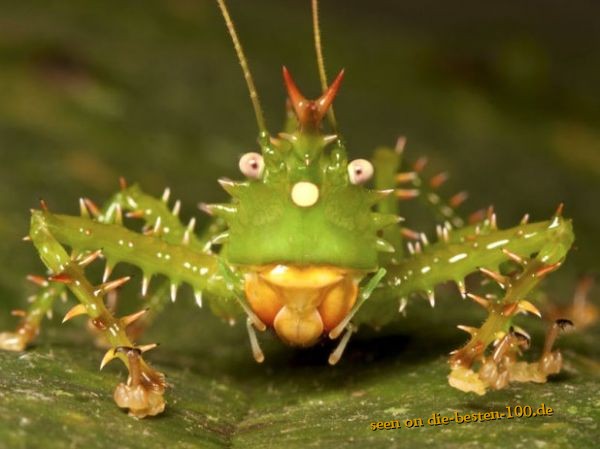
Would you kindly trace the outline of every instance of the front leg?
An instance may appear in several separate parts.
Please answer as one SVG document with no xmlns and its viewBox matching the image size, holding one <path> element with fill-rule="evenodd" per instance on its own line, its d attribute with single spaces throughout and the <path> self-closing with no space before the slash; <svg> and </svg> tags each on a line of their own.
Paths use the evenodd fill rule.
<svg viewBox="0 0 600 449">
<path fill-rule="evenodd" d="M 49 281 L 46 277 L 30 275 L 27 278 L 40 287 L 36 293 L 29 297 L 30 306 L 25 310 L 13 310 L 12 314 L 21 318 L 14 331 L 4 332 L 0 333 L 0 349 L 11 351 L 23 351 L 38 335 L 40 331 L 41 322 L 45 316 L 51 314 L 54 302 L 59 297 L 65 298 L 66 293 L 66 289 L 64 284 Z"/>
<path fill-rule="evenodd" d="M 31 237 L 44 263 L 53 274 L 52 281 L 65 283 L 81 303 L 70 311 L 67 318 L 86 313 L 111 346 L 103 361 L 103 365 L 115 357 L 121 359 L 129 369 L 128 383 L 117 386 L 114 397 L 119 406 L 128 408 L 133 416 L 142 417 L 159 413 L 164 409 L 163 391 L 165 387 L 164 376 L 154 370 L 143 360 L 142 353 L 153 346 L 135 346 L 127 334 L 125 328 L 141 315 L 136 314 L 118 319 L 113 316 L 105 306 L 103 298 L 106 293 L 123 283 L 125 279 L 106 282 L 98 286 L 92 285 L 87 279 L 80 263 L 69 256 L 61 244 L 65 244 L 82 254 L 93 253 L 101 248 L 106 260 L 115 263 L 126 262 L 141 268 L 146 278 L 154 274 L 162 274 L 168 277 L 173 285 L 179 286 L 183 282 L 190 284 L 195 292 L 207 291 L 211 296 L 221 298 L 221 310 L 234 314 L 239 312 L 235 301 L 227 302 L 230 292 L 219 273 L 217 255 L 196 252 L 181 244 L 171 244 L 156 236 L 138 234 L 119 225 L 100 223 L 84 218 L 52 214 L 44 211 L 33 211 Z"/>
<path fill-rule="evenodd" d="M 381 288 L 375 291 L 373 299 L 365 304 L 356 318 L 356 322 L 381 326 L 392 320 L 398 303 L 393 298 L 399 298 L 401 312 L 405 308 L 410 294 L 416 293 L 423 294 L 435 305 L 434 289 L 437 284 L 449 281 L 456 282 L 463 296 L 467 296 L 486 309 L 489 315 L 480 328 L 460 325 L 459 328 L 471 333 L 471 338 L 465 346 L 451 355 L 452 372 L 449 379 L 451 385 L 465 391 L 472 391 L 483 394 L 487 388 L 503 388 L 511 381 L 526 381 L 545 382 L 547 375 L 559 372 L 561 363 L 560 354 L 551 350 L 559 327 L 565 325 L 566 320 L 559 320 L 553 325 L 540 361 L 533 364 L 515 361 L 527 338 L 526 334 L 511 327 L 514 316 L 521 312 L 539 314 L 536 307 L 526 299 L 543 278 L 562 264 L 573 242 L 572 227 L 570 221 L 563 219 L 559 209 L 550 221 L 528 224 L 524 223 L 511 229 L 497 230 L 495 226 L 495 217 L 491 216 L 480 226 L 463 228 L 443 237 L 442 241 L 430 246 L 397 264 L 387 267 L 388 273 Z M 504 297 L 498 299 L 481 297 L 464 291 L 464 276 L 478 270 L 505 289 Z M 500 266 L 508 262 L 522 266 L 519 274 L 502 274 Z M 476 361 L 482 365 L 476 374 L 471 368 Z M 495 345 L 491 355 L 487 355 L 486 350 L 491 344 Z"/>
<path fill-rule="evenodd" d="M 129 369 L 128 383 L 118 386 L 120 405 L 128 407 L 132 416 L 141 417 L 155 415 L 163 411 L 165 405 L 163 397 L 165 386 L 164 376 L 150 367 L 141 356 L 144 347 L 136 347 L 126 334 L 126 326 L 132 322 L 132 317 L 115 318 L 104 305 L 104 297 L 107 292 L 122 284 L 126 279 L 108 282 L 99 286 L 94 286 L 86 279 L 83 267 L 77 261 L 72 259 L 50 230 L 47 219 L 50 215 L 43 212 L 33 212 L 30 236 L 39 253 L 42 260 L 52 274 L 51 280 L 65 284 L 81 303 L 70 310 L 65 318 L 66 320 L 81 314 L 88 314 L 96 327 L 101 332 L 114 348 L 130 348 L 138 355 L 134 364 L 127 353 L 111 349 L 103 361 L 105 363 L 112 358 L 120 358 Z"/>
<path fill-rule="evenodd" d="M 186 245 L 190 250 L 211 254 L 211 244 L 219 239 L 225 227 L 221 221 L 215 219 L 199 236 L 194 232 L 195 218 L 183 225 L 178 217 L 180 202 L 175 200 L 173 206 L 169 206 L 170 189 L 166 188 L 161 198 L 156 198 L 145 193 L 136 185 L 129 186 L 122 180 L 122 189 L 100 208 L 87 198 L 81 198 L 79 202 L 83 225 L 87 219 L 101 223 L 122 225 L 124 216 L 141 219 L 145 235 L 150 234 L 168 243 Z M 0 350 L 23 351 L 32 343 L 39 334 L 44 316 L 51 316 L 54 303 L 59 296 L 66 300 L 66 289 L 65 285 L 37 275 L 28 275 L 28 279 L 38 286 L 39 290 L 28 298 L 29 306 L 26 310 L 15 310 L 12 314 L 21 318 L 14 331 L 0 333 Z M 127 330 L 130 335 L 139 335 L 163 309 L 170 296 L 173 301 L 177 293 L 177 286 L 166 280 L 156 290 L 147 303 L 148 312 Z M 91 263 L 98 257 L 106 258 L 102 251 L 84 252 L 74 249 L 71 256 L 78 256 L 81 266 Z M 116 264 L 116 260 L 106 259 L 103 280 L 107 280 Z M 223 311 L 220 302 L 214 301 L 209 304 L 219 314 L 231 318 L 229 311 Z M 142 296 L 146 297 L 151 280 L 150 276 L 144 276 L 142 283 Z M 196 290 L 196 304 L 202 307 L 202 290 Z M 29 236 L 24 240 L 32 240 Z"/>
<path fill-rule="evenodd" d="M 189 283 L 196 293 L 207 292 L 224 316 L 229 317 L 238 315 L 240 311 L 236 302 L 230 298 L 231 293 L 218 270 L 218 256 L 208 251 L 198 251 L 198 247 L 190 248 L 189 226 L 182 234 L 182 239 L 178 244 L 170 243 L 156 233 L 144 235 L 131 231 L 119 224 L 102 223 L 89 217 L 75 217 L 52 214 L 46 210 L 33 211 L 30 236 L 44 263 L 51 273 L 48 287 L 67 288 L 76 296 L 80 303 L 68 312 L 64 320 L 83 314 L 89 315 L 93 324 L 109 343 L 111 347 L 103 359 L 102 366 L 116 357 L 122 360 L 129 369 L 128 383 L 119 385 L 115 393 L 115 400 L 119 406 L 128 408 L 132 416 L 142 417 L 159 413 L 164 409 L 163 395 L 165 387 L 164 376 L 153 369 L 143 360 L 142 353 L 156 345 L 135 346 L 125 329 L 142 316 L 143 312 L 116 319 L 104 304 L 104 296 L 129 279 L 108 280 L 99 286 L 92 285 L 85 276 L 84 269 L 87 264 L 99 257 L 100 251 L 110 266 L 124 261 L 141 268 L 147 280 L 154 274 L 164 274 L 176 288 L 183 283 Z M 68 254 L 63 245 L 70 247 L 73 254 Z"/>
<path fill-rule="evenodd" d="M 424 247 L 397 263 L 392 263 L 386 266 L 387 274 L 380 287 L 374 291 L 372 299 L 365 303 L 356 317 L 358 324 L 369 324 L 375 327 L 381 327 L 396 319 L 398 311 L 403 312 L 411 295 L 418 294 L 424 296 L 435 307 L 435 289 L 437 285 L 450 281 L 456 283 L 461 296 L 466 297 L 464 280 L 466 276 L 476 272 L 490 273 L 499 271 L 502 264 L 511 261 L 510 253 L 526 258 L 539 252 L 544 248 L 556 248 L 565 256 L 573 242 L 572 223 L 557 214 L 551 220 L 527 224 L 521 224 L 510 229 L 498 230 L 493 216 L 482 224 L 459 229 L 446 234 L 437 242 Z"/>
</svg>

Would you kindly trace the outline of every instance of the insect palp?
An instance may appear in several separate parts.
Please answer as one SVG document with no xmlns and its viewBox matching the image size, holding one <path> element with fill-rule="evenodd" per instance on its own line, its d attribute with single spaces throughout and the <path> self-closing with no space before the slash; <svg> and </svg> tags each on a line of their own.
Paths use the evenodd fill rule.
<svg viewBox="0 0 600 449">
<path fill-rule="evenodd" d="M 331 365 L 334 365 L 338 363 L 349 341 L 351 336 L 357 329 L 355 325 L 349 322 L 346 327 L 346 331 L 338 344 L 334 350 L 330 355 L 327 362 Z"/>
<path fill-rule="evenodd" d="M 246 321 L 246 325 L 251 345 L 252 353 L 254 358 L 257 363 L 261 363 L 265 360 L 264 354 L 258 342 L 258 337 L 257 339 L 256 331 L 252 320 L 249 316 Z"/>
</svg>

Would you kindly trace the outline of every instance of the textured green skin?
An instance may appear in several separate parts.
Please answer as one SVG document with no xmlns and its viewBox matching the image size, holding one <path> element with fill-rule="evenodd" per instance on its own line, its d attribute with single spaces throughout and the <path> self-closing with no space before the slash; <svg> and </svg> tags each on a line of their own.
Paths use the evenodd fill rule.
<svg viewBox="0 0 600 449">
<path fill-rule="evenodd" d="M 382 286 L 363 307 L 354 319 L 359 323 L 366 323 L 378 327 L 382 326 L 392 321 L 396 315 L 398 303 L 394 299 L 405 297 L 416 292 L 426 294 L 433 291 L 435 286 L 449 281 L 460 282 L 468 275 L 476 271 L 481 267 L 498 271 L 501 264 L 507 261 L 507 257 L 501 250 L 506 249 L 526 259 L 532 254 L 538 253 L 537 259 L 546 264 L 552 264 L 563 260 L 574 240 L 571 221 L 556 216 L 553 220 L 514 227 L 506 230 L 490 230 L 488 226 L 482 227 L 479 235 L 474 235 L 474 227 L 466 228 L 452 232 L 448 243 L 439 242 L 425 248 L 423 253 L 404 259 L 399 264 L 389 266 L 387 275 Z M 523 290 L 528 293 L 535 285 Z M 497 242 L 507 242 L 500 246 Z M 455 263 L 449 261 L 458 259 Z M 459 257 L 464 254 L 464 258 Z"/>
<path fill-rule="evenodd" d="M 81 252 L 102 249 L 110 266 L 125 262 L 139 267 L 145 276 L 164 274 L 175 286 L 186 282 L 196 291 L 205 292 L 215 313 L 226 318 L 238 317 L 243 311 L 233 299 L 233 290 L 240 291 L 240 285 L 229 285 L 219 268 L 219 258 L 233 267 L 271 263 L 323 264 L 352 269 L 372 270 L 383 266 L 388 272 L 372 297 L 355 316 L 354 323 L 380 327 L 397 318 L 398 299 L 414 293 L 429 293 L 436 285 L 449 281 L 459 282 L 481 267 L 497 270 L 509 258 L 500 250 L 507 249 L 526 258 L 546 247 L 559 248 L 560 258 L 564 258 L 573 240 L 571 222 L 558 217 L 550 221 L 522 225 L 506 230 L 494 230 L 487 222 L 481 223 L 477 236 L 474 225 L 450 232 L 449 242 L 438 242 L 426 247 L 422 253 L 398 259 L 402 243 L 397 227 L 388 223 L 395 221 L 396 203 L 394 198 L 384 198 L 378 205 L 383 213 L 373 213 L 371 208 L 377 196 L 363 187 L 350 185 L 344 181 L 346 159 L 340 158 L 341 169 L 331 175 L 324 170 L 312 173 L 338 189 L 324 194 L 323 206 L 301 211 L 289 201 L 287 174 L 284 170 L 266 173 L 267 182 L 255 181 L 238 184 L 234 195 L 235 212 L 221 204 L 215 213 L 226 219 L 229 229 L 229 238 L 221 255 L 205 250 L 210 238 L 223 225 L 218 225 L 202 237 L 193 237 L 186 246 L 181 243 L 185 228 L 163 202 L 146 195 L 135 185 L 117 194 L 108 204 L 98 222 L 84 217 L 72 217 L 34 211 L 32 217 L 32 233 L 42 224 L 60 242 Z M 156 236 L 145 236 L 114 223 L 114 204 L 120 204 L 124 210 L 145 210 L 145 221 L 151 225 L 159 216 L 169 232 Z M 379 265 L 373 260 L 378 254 L 375 245 L 376 229 L 387 223 L 383 234 L 398 248 L 395 255 L 379 254 L 384 262 Z M 343 220 L 348 232 L 339 232 L 339 224 Z M 348 259 L 344 259 L 343 245 L 349 245 Z M 392 150 L 378 150 L 387 153 L 389 166 Z M 352 214 L 353 210 L 364 210 L 364 215 Z M 283 249 L 288 249 L 292 252 L 284 257 Z M 257 211 L 258 218 L 252 217 L 251 210 Z M 273 204 L 280 209 L 273 211 L 269 206 Z M 282 245 L 272 244 L 271 237 Z M 354 236 L 357 248 L 351 247 Z M 292 162 L 287 167 L 298 169 Z M 293 232 L 287 238 L 285 232 Z M 318 231 L 323 231 L 319 240 Z"/>
<path fill-rule="evenodd" d="M 409 294 L 417 290 L 426 292 L 435 285 L 449 280 L 459 282 L 476 269 L 482 267 L 498 271 L 500 264 L 506 260 L 506 255 L 500 250 L 505 249 L 522 256 L 527 257 L 545 247 L 550 243 L 562 247 L 561 258 L 565 255 L 572 242 L 572 228 L 570 222 L 563 219 L 557 218 L 555 228 L 550 227 L 552 221 L 542 222 L 520 226 L 506 230 L 490 232 L 484 235 L 474 236 L 472 240 L 460 242 L 438 243 L 426 248 L 423 253 L 402 261 L 399 265 L 389 267 L 388 287 L 393 288 L 395 293 L 400 296 Z"/>
<path fill-rule="evenodd" d="M 374 271 L 378 265 L 378 257 L 376 245 L 377 231 L 387 224 L 398 221 L 393 215 L 382 216 L 371 211 L 376 196 L 365 187 L 353 185 L 348 181 L 346 153 L 340 140 L 330 145 L 332 149 L 327 148 L 323 137 L 317 134 L 307 134 L 296 132 L 276 149 L 272 148 L 270 142 L 263 150 L 266 166 L 262 179 L 236 184 L 231 190 L 233 207 L 222 206 L 214 211 L 226 220 L 230 230 L 227 245 L 227 261 L 237 265 L 259 265 L 275 263 L 285 263 L 301 265 L 328 265 L 361 270 Z M 308 181 L 320 187 L 320 198 L 314 206 L 305 208 L 298 207 L 290 199 L 291 186 L 300 181 Z"/>
</svg>

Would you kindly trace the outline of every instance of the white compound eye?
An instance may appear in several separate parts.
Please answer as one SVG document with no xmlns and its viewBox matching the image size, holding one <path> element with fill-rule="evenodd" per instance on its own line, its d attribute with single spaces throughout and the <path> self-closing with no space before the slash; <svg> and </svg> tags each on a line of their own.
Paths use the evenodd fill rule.
<svg viewBox="0 0 600 449">
<path fill-rule="evenodd" d="M 358 159 L 351 161 L 348 165 L 348 171 L 350 182 L 353 184 L 362 184 L 368 181 L 372 177 L 374 170 L 373 166 L 368 160 L 362 159 Z"/>
<path fill-rule="evenodd" d="M 239 167 L 241 172 L 247 177 L 253 179 L 257 179 L 261 177 L 264 169 L 264 161 L 262 155 L 254 152 L 250 152 L 245 154 L 240 158 L 239 163 Z"/>
</svg>

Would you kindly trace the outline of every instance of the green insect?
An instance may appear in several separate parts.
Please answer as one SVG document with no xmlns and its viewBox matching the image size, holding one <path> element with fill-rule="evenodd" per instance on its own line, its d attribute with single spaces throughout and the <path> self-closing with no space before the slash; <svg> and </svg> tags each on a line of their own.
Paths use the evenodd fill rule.
<svg viewBox="0 0 600 449">
<path fill-rule="evenodd" d="M 289 107 L 285 130 L 273 135 L 267 129 L 253 80 L 224 0 L 217 0 L 235 47 L 247 83 L 258 125 L 260 153 L 246 153 L 238 162 L 244 181 L 218 180 L 231 197 L 229 203 L 201 205 L 212 218 L 210 226 L 199 235 L 194 232 L 195 221 L 184 224 L 178 219 L 179 202 L 169 208 L 169 189 L 159 199 L 123 182 L 120 190 L 101 208 L 82 198 L 80 217 L 51 213 L 45 205 L 32 212 L 29 237 L 51 275 L 29 277 L 41 287 L 15 331 L 0 333 L 0 349 L 23 351 L 38 334 L 42 317 L 52 309 L 55 300 L 69 290 L 78 301 L 63 320 L 86 314 L 111 347 L 102 360 L 101 366 L 118 357 L 129 370 L 128 382 L 117 385 L 113 398 L 134 417 L 157 415 L 165 409 L 165 377 L 144 361 L 143 354 L 155 346 L 134 344 L 131 330 L 149 310 L 118 318 L 111 313 L 107 303 L 112 293 L 130 278 L 110 279 L 112 269 L 118 262 L 134 265 L 143 271 L 142 293 L 145 297 L 152 276 L 164 275 L 173 301 L 181 284 L 190 284 L 201 307 L 204 295 L 214 313 L 228 320 L 245 317 L 252 353 L 258 363 L 264 360 L 257 333 L 272 329 L 285 344 L 307 348 L 326 338 L 338 342 L 328 361 L 336 365 L 354 332 L 362 325 L 380 327 L 400 317 L 411 297 L 423 295 L 435 306 L 434 289 L 438 284 L 454 281 L 462 298 L 468 297 L 485 308 L 489 315 L 480 328 L 458 326 L 470 333 L 469 341 L 451 355 L 450 384 L 459 389 L 483 394 L 487 389 L 502 389 L 515 380 L 541 382 L 561 369 L 561 353 L 551 350 L 558 331 L 570 321 L 558 319 L 550 330 L 540 361 L 531 362 L 517 361 L 522 349 L 530 344 L 528 334 L 511 324 L 514 316 L 522 312 L 540 314 L 536 307 L 525 299 L 547 274 L 561 266 L 574 240 L 571 222 L 562 217 L 561 208 L 547 221 L 529 224 L 526 218 L 514 228 L 499 230 L 492 210 L 466 221 L 455 210 L 465 198 L 464 193 L 445 200 L 435 190 L 444 180 L 444 174 L 425 181 L 422 160 L 411 170 L 401 172 L 404 139 L 399 139 L 396 147 L 376 150 L 371 162 L 365 159 L 348 161 L 345 142 L 338 132 L 332 103 L 342 83 L 343 71 L 328 85 L 320 45 L 317 0 L 312 0 L 315 40 L 323 95 L 310 101 L 301 94 L 286 67 L 283 72 Z M 430 244 L 426 236 L 402 226 L 399 202 L 419 196 L 443 219 L 437 229 L 437 241 Z M 483 297 L 466 291 L 464 278 L 479 271 L 503 288 L 503 295 Z M 102 257 L 107 265 L 101 284 L 92 283 L 85 274 L 86 266 Z M 137 232 L 122 225 L 124 216 L 144 221 L 143 232 Z"/>
</svg>

